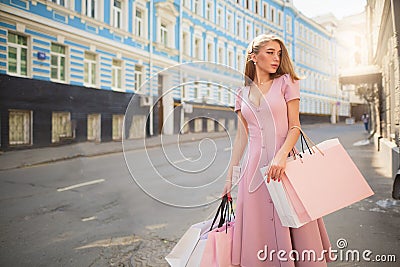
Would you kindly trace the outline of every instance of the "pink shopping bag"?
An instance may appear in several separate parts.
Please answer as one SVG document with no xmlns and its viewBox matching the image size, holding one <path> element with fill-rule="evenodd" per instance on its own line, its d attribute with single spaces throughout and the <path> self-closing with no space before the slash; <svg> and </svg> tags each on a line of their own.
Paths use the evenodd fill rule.
<svg viewBox="0 0 400 267">
<path fill-rule="evenodd" d="M 233 236 L 233 232 L 234 222 L 228 222 L 221 227 L 214 230 L 208 233 L 206 244 L 204 249 L 201 262 L 200 267 L 229 267 L 233 266 L 231 263 L 231 259 Z"/>
<path fill-rule="evenodd" d="M 331 139 L 320 143 L 310 149 L 315 153 L 302 153 L 302 157 L 287 162 L 285 173 L 286 175 L 282 180 L 284 187 L 294 209 L 295 209 L 300 221 L 305 223 L 314 220 L 357 202 L 374 194 L 370 187 L 346 151 L 340 143 L 338 139 Z"/>
</svg>

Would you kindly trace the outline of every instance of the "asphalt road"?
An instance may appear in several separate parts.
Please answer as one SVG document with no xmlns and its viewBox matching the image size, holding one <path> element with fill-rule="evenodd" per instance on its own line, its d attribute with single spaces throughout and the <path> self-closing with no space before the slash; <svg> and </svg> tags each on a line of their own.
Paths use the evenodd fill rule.
<svg viewBox="0 0 400 267">
<path fill-rule="evenodd" d="M 231 140 L 223 138 L 185 143 L 180 146 L 173 145 L 130 151 L 125 154 L 119 153 L 87 158 L 81 158 L 43 165 L 0 172 L 0 266 L 167 266 L 163 258 L 189 226 L 212 215 L 225 180 L 225 173 L 231 153 Z M 316 142 L 334 137 L 339 138 L 375 192 L 374 196 L 325 217 L 326 224 L 333 247 L 340 238 L 347 240 L 347 249 L 371 250 L 374 254 L 396 255 L 397 263 L 380 263 L 348 261 L 337 261 L 329 266 L 397 266 L 400 259 L 400 202 L 392 202 L 390 198 L 392 179 L 384 175 L 381 168 L 385 163 L 380 161 L 373 145 L 353 146 L 354 143 L 365 138 L 361 125 L 324 125 L 307 126 L 303 127 Z"/>
</svg>

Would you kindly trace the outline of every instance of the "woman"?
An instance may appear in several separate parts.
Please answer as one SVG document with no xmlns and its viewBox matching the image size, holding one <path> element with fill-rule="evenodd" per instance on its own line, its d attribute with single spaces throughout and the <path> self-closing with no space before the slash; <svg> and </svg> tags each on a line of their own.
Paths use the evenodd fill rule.
<svg viewBox="0 0 400 267">
<path fill-rule="evenodd" d="M 269 266 L 326 266 L 326 261 L 323 249 L 328 250 L 330 245 L 326 230 L 322 218 L 295 229 L 282 226 L 262 177 L 261 167 L 270 164 L 269 170 L 266 174 L 268 183 L 271 179 L 280 181 L 284 173 L 288 155 L 294 146 L 300 134 L 298 129 L 291 127 L 300 126 L 299 115 L 299 79 L 295 73 L 288 52 L 281 39 L 271 35 L 262 34 L 254 39 L 250 44 L 247 50 L 247 57 L 245 69 L 245 87 L 238 89 L 235 106 L 239 120 L 237 134 L 234 141 L 233 150 L 223 194 L 230 193 L 232 186 L 232 168 L 239 163 L 247 146 L 247 151 L 241 170 L 241 178 L 239 182 L 232 253 L 232 264 L 244 267 Z M 291 250 L 296 250 L 300 256 L 303 250 L 314 250 L 318 258 L 322 254 L 321 261 L 293 261 L 295 256 Z M 285 254 L 278 254 L 278 250 L 284 250 Z M 276 250 L 270 258 L 271 250 Z"/>
</svg>

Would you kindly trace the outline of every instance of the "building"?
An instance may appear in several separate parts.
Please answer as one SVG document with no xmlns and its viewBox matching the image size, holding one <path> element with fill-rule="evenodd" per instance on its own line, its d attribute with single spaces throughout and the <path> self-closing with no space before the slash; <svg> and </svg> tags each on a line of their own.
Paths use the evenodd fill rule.
<svg viewBox="0 0 400 267">
<path fill-rule="evenodd" d="M 385 173 L 395 178 L 395 186 L 397 189 L 397 198 L 400 198 L 400 175 L 399 171 L 400 163 L 400 155 L 399 151 L 400 141 L 399 135 L 400 127 L 400 80 L 399 57 L 400 53 L 399 42 L 400 18 L 396 15 L 400 13 L 400 5 L 399 1 L 390 1 L 368 0 L 366 7 L 366 42 L 368 49 L 368 65 L 355 71 L 350 72 L 344 75 L 339 78 L 341 84 L 346 85 L 355 86 L 364 96 L 368 103 L 371 120 L 371 133 L 370 138 L 373 139 L 382 159 L 387 163 Z"/>
<path fill-rule="evenodd" d="M 400 12 L 400 5 L 399 1 L 382 1 L 368 0 L 367 3 L 368 32 L 370 33 L 368 37 L 370 48 L 369 52 L 371 64 L 377 65 L 380 72 L 373 85 L 368 88 L 376 95 L 374 101 L 377 111 L 374 118 L 376 122 L 376 130 L 375 139 L 377 146 L 388 165 L 388 173 L 397 178 L 396 179 L 398 189 L 400 185 L 400 173 L 398 173 L 400 166 L 400 155 L 399 151 L 400 141 L 400 66 L 400 50 L 399 46 L 400 40 L 399 34 L 400 28 L 400 19 L 398 15 Z M 400 194 L 399 190 L 396 194 Z"/>
<path fill-rule="evenodd" d="M 100 142 L 128 138 L 141 138 L 162 133 L 167 134 L 206 131 L 221 131 L 235 128 L 235 115 L 232 111 L 235 89 L 242 84 L 242 74 L 247 44 L 255 36 L 262 33 L 273 33 L 283 38 L 287 45 L 294 61 L 297 72 L 305 78 L 301 83 L 301 115 L 303 120 L 329 121 L 332 112 L 348 117 L 349 101 L 338 97 L 336 53 L 336 40 L 330 31 L 298 12 L 290 0 L 238 0 L 232 1 L 198 0 L 116 0 L 109 1 L 47 0 L 26 1 L 0 0 L 0 25 L 1 149 L 5 150 L 53 145 L 82 141 Z"/>
</svg>

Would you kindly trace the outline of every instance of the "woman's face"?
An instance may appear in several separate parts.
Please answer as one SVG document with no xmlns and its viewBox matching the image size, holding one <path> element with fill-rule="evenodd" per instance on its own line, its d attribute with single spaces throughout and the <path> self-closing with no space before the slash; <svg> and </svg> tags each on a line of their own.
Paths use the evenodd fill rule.
<svg viewBox="0 0 400 267">
<path fill-rule="evenodd" d="M 257 62 L 256 63 L 257 68 L 258 68 L 262 71 L 269 73 L 276 73 L 277 69 L 279 68 L 281 57 L 281 48 L 279 42 L 275 41 L 269 41 L 261 47 L 258 53 L 254 55 L 253 61 Z"/>
</svg>

